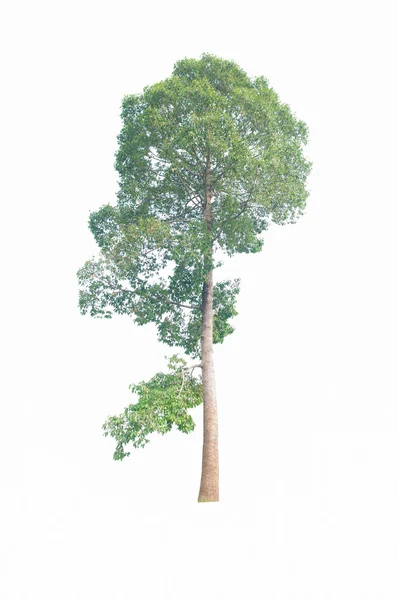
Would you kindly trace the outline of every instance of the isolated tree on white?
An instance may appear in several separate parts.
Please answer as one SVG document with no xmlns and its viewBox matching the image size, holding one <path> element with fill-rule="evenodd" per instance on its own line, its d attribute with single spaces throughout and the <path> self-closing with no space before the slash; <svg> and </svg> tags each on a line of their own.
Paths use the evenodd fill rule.
<svg viewBox="0 0 398 600">
<path fill-rule="evenodd" d="M 271 223 L 293 223 L 303 211 L 307 196 L 305 184 L 311 166 L 302 153 L 307 139 L 307 128 L 278 97 L 263 77 L 251 78 L 233 62 L 205 54 L 198 60 L 184 59 L 176 63 L 171 77 L 144 90 L 142 94 L 127 96 L 123 99 L 122 118 L 123 122 L 116 159 L 120 182 L 116 205 L 106 205 L 90 215 L 89 225 L 100 249 L 99 256 L 85 264 L 78 274 L 80 286 L 80 311 L 96 317 L 110 318 L 114 314 L 128 314 L 139 325 L 156 323 L 159 341 L 182 349 L 197 362 L 189 368 L 184 359 L 172 356 L 167 374 L 158 373 L 150 381 L 131 386 L 139 401 L 127 407 L 120 416 L 110 417 L 104 425 L 105 434 L 116 439 L 115 459 L 120 460 L 129 455 L 126 445 L 144 447 L 151 432 L 166 433 L 175 424 L 180 431 L 190 432 L 195 424 L 186 410 L 203 402 L 204 418 L 203 457 L 199 501 L 219 501 L 218 426 L 212 344 L 221 342 L 234 330 L 228 321 L 236 314 L 235 306 L 239 287 L 239 280 L 213 283 L 213 271 L 220 265 L 215 254 L 255 253 L 262 249 L 262 234 Z"/>
</svg>

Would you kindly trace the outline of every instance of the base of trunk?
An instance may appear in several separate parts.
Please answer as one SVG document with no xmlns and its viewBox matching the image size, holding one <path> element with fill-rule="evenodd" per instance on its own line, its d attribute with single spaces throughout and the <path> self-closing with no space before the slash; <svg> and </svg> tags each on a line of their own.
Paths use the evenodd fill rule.
<svg viewBox="0 0 398 600">
<path fill-rule="evenodd" d="M 207 502 L 219 502 L 219 498 L 217 497 L 211 498 L 213 497 L 206 498 L 208 497 L 203 497 L 199 496 L 198 501 L 198 503 Z"/>
<path fill-rule="evenodd" d="M 213 397 L 214 403 L 209 407 L 204 402 L 205 426 L 205 438 L 202 450 L 202 469 L 199 493 L 198 502 L 219 502 L 219 459 L 218 454 L 217 423 L 217 414 L 215 402 L 215 398 Z M 214 429 L 213 435 L 210 427 L 206 427 L 210 422 Z"/>
</svg>

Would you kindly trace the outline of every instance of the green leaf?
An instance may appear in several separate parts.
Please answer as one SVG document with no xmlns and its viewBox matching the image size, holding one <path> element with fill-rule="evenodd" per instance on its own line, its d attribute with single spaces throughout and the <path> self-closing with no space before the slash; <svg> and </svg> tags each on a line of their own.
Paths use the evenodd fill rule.
<svg viewBox="0 0 398 600">
<path fill-rule="evenodd" d="M 130 385 L 130 389 L 137 396 L 138 400 L 135 404 L 130 404 L 120 415 L 109 417 L 102 427 L 104 431 L 104 435 L 113 437 L 117 443 L 114 455 L 114 460 L 121 460 L 131 453 L 125 451 L 125 446 L 130 443 L 136 448 L 144 447 L 149 441 L 147 436 L 155 432 L 163 435 L 172 429 L 174 424 L 180 432 L 188 433 L 194 429 L 195 423 L 187 411 L 202 402 L 202 391 L 201 380 L 193 375 L 192 369 L 189 369 L 185 360 L 175 355 L 169 359 L 169 373 L 157 373 L 150 381 Z"/>
</svg>

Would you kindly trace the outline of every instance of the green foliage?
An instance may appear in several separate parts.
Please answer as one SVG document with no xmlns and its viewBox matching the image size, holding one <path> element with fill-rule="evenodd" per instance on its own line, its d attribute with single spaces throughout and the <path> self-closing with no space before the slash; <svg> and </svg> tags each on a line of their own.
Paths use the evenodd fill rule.
<svg viewBox="0 0 398 600">
<path fill-rule="evenodd" d="M 272 221 L 278 223 L 293 222 L 303 211 L 307 195 L 304 183 L 311 167 L 301 151 L 307 139 L 307 128 L 278 97 L 263 77 L 251 78 L 233 62 L 205 54 L 199 60 L 184 59 L 176 63 L 171 77 L 144 90 L 142 94 L 125 96 L 122 106 L 122 125 L 115 165 L 120 177 L 116 206 L 106 205 L 90 215 L 89 226 L 100 248 L 100 256 L 86 263 L 78 274 L 80 289 L 80 311 L 95 317 L 109 318 L 114 314 L 129 314 L 139 326 L 151 322 L 156 324 L 160 341 L 179 347 L 194 358 L 200 354 L 201 293 L 206 274 L 216 266 L 210 256 L 220 252 L 230 255 L 243 252 L 259 252 L 262 246 L 261 234 Z M 221 342 L 233 330 L 228 320 L 234 316 L 238 285 L 226 280 L 217 287 L 214 323 L 214 343 Z M 208 160 L 211 168 L 212 205 L 211 231 L 204 223 L 204 176 Z"/>
<path fill-rule="evenodd" d="M 120 460 L 131 454 L 125 450 L 126 445 L 130 443 L 136 448 L 144 447 L 149 441 L 147 436 L 152 433 L 157 432 L 163 435 L 171 430 L 174 424 L 180 432 L 188 433 L 194 429 L 195 424 L 187 409 L 197 406 L 202 402 L 202 388 L 200 379 L 193 377 L 193 369 L 188 368 L 184 360 L 174 355 L 169 361 L 169 374 L 158 373 L 149 381 L 130 386 L 131 391 L 138 396 L 138 403 L 129 405 L 120 416 L 111 416 L 103 426 L 105 436 L 112 436 L 116 442 L 116 448 L 114 454 L 114 460 Z"/>
</svg>

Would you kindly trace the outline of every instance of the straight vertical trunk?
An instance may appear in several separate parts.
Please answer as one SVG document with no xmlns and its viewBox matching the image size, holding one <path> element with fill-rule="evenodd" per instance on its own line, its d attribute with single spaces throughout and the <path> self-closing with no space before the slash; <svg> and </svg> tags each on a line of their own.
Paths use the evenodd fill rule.
<svg viewBox="0 0 398 600">
<path fill-rule="evenodd" d="M 203 440 L 202 471 L 198 502 L 215 502 L 219 500 L 219 471 L 218 448 L 218 424 L 213 356 L 213 270 L 207 274 L 203 287 L 202 298 L 202 322 L 201 343 L 202 365 L 203 409 L 204 436 Z M 208 230 L 211 234 L 211 199 L 209 159 L 206 175 L 206 187 L 204 217 Z M 208 260 L 212 261 L 212 248 L 210 244 Z"/>
</svg>

